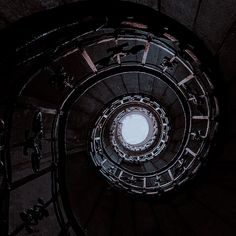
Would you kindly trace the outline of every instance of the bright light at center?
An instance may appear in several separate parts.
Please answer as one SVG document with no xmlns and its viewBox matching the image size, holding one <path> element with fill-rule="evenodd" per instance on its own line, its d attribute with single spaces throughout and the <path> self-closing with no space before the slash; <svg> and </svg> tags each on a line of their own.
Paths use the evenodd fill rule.
<svg viewBox="0 0 236 236">
<path fill-rule="evenodd" d="M 144 115 L 134 113 L 125 116 L 122 122 L 122 127 L 121 132 L 124 140 L 129 144 L 133 145 L 138 144 L 142 142 L 147 138 L 149 131 L 149 125 L 147 120 Z"/>
</svg>

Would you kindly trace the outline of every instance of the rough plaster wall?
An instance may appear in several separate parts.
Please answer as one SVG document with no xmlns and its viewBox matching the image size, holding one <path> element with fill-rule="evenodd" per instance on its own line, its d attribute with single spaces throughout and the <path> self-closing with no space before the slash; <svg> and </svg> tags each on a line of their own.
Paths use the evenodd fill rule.
<svg viewBox="0 0 236 236">
<path fill-rule="evenodd" d="M 168 0 L 164 0 L 166 1 L 161 1 L 161 12 L 169 16 L 182 24 L 191 30 L 193 29 L 194 22 L 197 12 L 199 1 L 200 0 L 180 0 L 176 1 Z"/>
<path fill-rule="evenodd" d="M 194 30 L 200 38 L 204 39 L 205 42 L 210 49 L 214 52 L 218 50 L 222 43 L 225 37 L 227 37 L 228 32 L 236 18 L 236 4 L 235 0 L 210 0 L 206 1 L 202 1 Z"/>
</svg>

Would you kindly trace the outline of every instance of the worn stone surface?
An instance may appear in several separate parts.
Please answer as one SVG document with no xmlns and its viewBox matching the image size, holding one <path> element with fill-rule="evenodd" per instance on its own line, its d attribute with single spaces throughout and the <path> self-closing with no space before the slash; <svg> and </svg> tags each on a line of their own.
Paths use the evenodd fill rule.
<svg viewBox="0 0 236 236">
<path fill-rule="evenodd" d="M 183 25 L 190 29 L 192 29 L 194 21 L 197 11 L 199 0 L 180 0 L 176 1 L 170 0 L 164 0 L 166 1 L 161 1 L 161 12 L 169 16 Z"/>
<path fill-rule="evenodd" d="M 207 1 L 202 1 L 200 8 L 199 15 L 198 15 L 195 27 L 195 32 L 206 44 L 209 49 L 214 53 L 215 53 L 220 46 L 225 36 L 236 18 L 236 7 L 235 0 L 224 0 L 226 1 L 218 0 L 209 0 Z"/>
<path fill-rule="evenodd" d="M 158 0 L 136 0 L 136 3 L 151 7 L 152 8 L 156 10 L 158 9 Z"/>
<path fill-rule="evenodd" d="M 53 0 L 38 0 L 38 1 L 43 8 L 48 9 L 57 7 L 64 4 L 66 3 L 62 0 L 55 0 L 57 1 Z"/>
<path fill-rule="evenodd" d="M 1 18 L 5 19 L 8 23 L 14 22 L 20 19 L 21 18 L 31 15 L 44 9 L 42 7 L 39 0 L 35 0 L 30 1 L 26 0 L 10 0 L 8 1 L 4 0 L 0 0 L 0 14 Z"/>
<path fill-rule="evenodd" d="M 227 83 L 226 90 L 226 107 L 227 111 L 228 123 L 226 123 L 226 127 L 225 127 L 228 134 L 229 138 L 233 138 L 236 139 L 236 121 L 235 123 L 236 117 L 236 101 L 235 97 L 236 85 L 236 77 L 234 77 Z M 235 157 L 235 154 L 234 156 L 232 151 L 232 156 Z M 225 113 L 224 115 L 226 115 Z"/>
<path fill-rule="evenodd" d="M 229 81 L 233 79 L 235 79 L 236 80 L 236 37 L 236 21 L 235 21 L 223 43 L 221 48 L 220 49 L 218 54 L 220 67 L 222 69 L 220 70 L 224 72 L 224 77 L 225 81 Z"/>
</svg>

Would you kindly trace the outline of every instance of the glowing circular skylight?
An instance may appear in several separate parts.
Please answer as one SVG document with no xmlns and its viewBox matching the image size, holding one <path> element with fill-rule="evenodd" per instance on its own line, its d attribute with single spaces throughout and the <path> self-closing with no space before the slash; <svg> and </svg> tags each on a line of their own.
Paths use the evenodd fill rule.
<svg viewBox="0 0 236 236">
<path fill-rule="evenodd" d="M 147 138 L 149 131 L 149 125 L 147 120 L 145 116 L 141 114 L 135 113 L 130 113 L 132 114 L 127 114 L 122 121 L 122 127 L 121 131 L 124 141 L 128 143 L 128 144 L 135 145 L 141 143 Z"/>
</svg>

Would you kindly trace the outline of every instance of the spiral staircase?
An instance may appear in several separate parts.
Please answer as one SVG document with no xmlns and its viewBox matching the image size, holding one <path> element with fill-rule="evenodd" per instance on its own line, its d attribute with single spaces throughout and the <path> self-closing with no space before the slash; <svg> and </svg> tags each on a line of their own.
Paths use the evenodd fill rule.
<svg viewBox="0 0 236 236">
<path fill-rule="evenodd" d="M 0 235 L 81 235 L 96 236 L 219 235 L 236 235 L 235 220 L 236 211 L 235 198 L 235 156 L 234 145 L 235 141 L 233 121 L 235 110 L 234 81 L 226 82 L 221 78 L 234 71 L 221 74 L 212 47 L 206 47 L 193 32 L 167 16 L 142 5 L 115 2 L 107 11 L 102 4 L 88 3 L 65 6 L 31 18 L 27 18 L 2 30 L 1 49 L 1 62 L 0 159 Z M 129 139 L 125 133 L 125 127 L 137 137 L 146 124 L 147 130 L 145 136 L 136 142 Z M 135 123 L 131 118 L 136 116 L 140 119 L 134 130 L 128 129 Z M 219 65 L 228 67 L 227 62 Z M 201 10 L 199 0 L 198 15 Z M 68 13 L 62 18 L 64 12 Z"/>
</svg>

